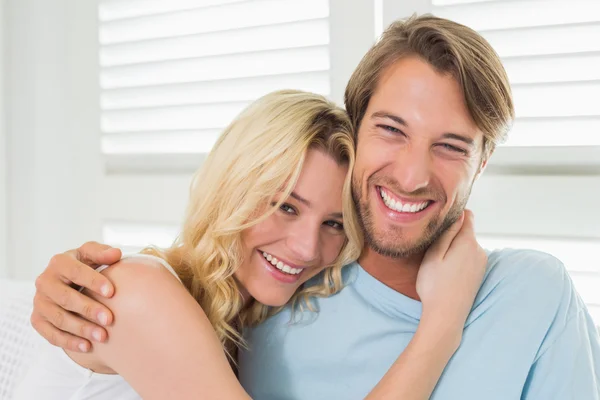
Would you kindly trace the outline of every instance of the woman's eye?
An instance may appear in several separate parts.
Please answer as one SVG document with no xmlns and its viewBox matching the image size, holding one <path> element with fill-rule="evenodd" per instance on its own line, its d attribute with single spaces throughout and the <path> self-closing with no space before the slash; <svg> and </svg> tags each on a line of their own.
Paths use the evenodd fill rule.
<svg viewBox="0 0 600 400">
<path fill-rule="evenodd" d="M 287 214 L 295 214 L 297 213 L 295 209 L 296 208 L 294 208 L 288 204 L 283 203 L 280 207 L 281 210 Z"/>
<path fill-rule="evenodd" d="M 333 229 L 340 230 L 340 232 L 344 228 L 342 223 L 335 221 L 331 220 L 333 221 L 326 221 L 325 224 L 326 225 L 333 228 Z"/>
</svg>

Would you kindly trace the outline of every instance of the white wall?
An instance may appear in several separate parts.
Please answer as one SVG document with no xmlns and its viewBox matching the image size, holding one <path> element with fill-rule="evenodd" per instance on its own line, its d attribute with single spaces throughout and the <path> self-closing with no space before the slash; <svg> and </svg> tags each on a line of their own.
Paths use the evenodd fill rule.
<svg viewBox="0 0 600 400">
<path fill-rule="evenodd" d="M 68 0 L 5 0 L 6 82 L 6 132 L 8 141 L 8 275 L 17 278 L 32 278 L 43 268 L 54 253 L 76 246 L 84 239 L 100 239 L 100 233 L 96 197 L 102 163 L 99 153 L 97 67 L 97 6 L 95 1 Z"/>
<path fill-rule="evenodd" d="M 3 27 L 5 26 L 4 1 L 0 0 L 0 279 L 8 277 L 8 270 L 6 252 L 7 228 L 7 170 L 6 147 L 5 116 L 4 118 L 4 84 L 5 60 L 4 53 L 5 49 L 4 44 L 5 37 Z"/>
<path fill-rule="evenodd" d="M 343 97 L 346 85 L 352 73 L 362 58 L 375 41 L 375 29 L 374 25 L 375 21 L 373 5 L 371 1 L 358 1 L 349 6 L 348 0 L 330 0 L 330 67 L 331 99 L 343 106 Z"/>
<path fill-rule="evenodd" d="M 404 0 L 400 1 L 394 0 L 377 0 L 382 2 L 382 10 L 383 16 L 382 23 L 384 28 L 399 18 L 405 18 L 415 14 L 419 14 L 430 13 L 432 9 L 431 0 Z"/>
</svg>

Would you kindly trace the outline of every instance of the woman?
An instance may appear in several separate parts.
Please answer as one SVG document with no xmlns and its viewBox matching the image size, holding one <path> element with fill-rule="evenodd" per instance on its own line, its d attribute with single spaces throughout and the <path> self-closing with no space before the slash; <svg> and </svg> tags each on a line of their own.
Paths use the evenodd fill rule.
<svg viewBox="0 0 600 400">
<path fill-rule="evenodd" d="M 108 328 L 109 340 L 85 354 L 51 348 L 26 378 L 17 398 L 76 399 L 132 398 L 159 399 L 171 398 L 244 399 L 249 397 L 238 382 L 233 367 L 236 347 L 244 344 L 240 334 L 241 328 L 259 323 L 290 301 L 298 313 L 310 307 L 309 297 L 333 295 L 343 287 L 341 267 L 358 257 L 362 243 L 350 194 L 350 176 L 354 160 L 353 142 L 350 124 L 344 112 L 320 96 L 296 91 L 281 91 L 264 96 L 241 113 L 224 132 L 193 181 L 190 202 L 181 235 L 172 247 L 165 250 L 147 249 L 145 255 L 128 257 L 103 271 L 115 285 L 115 294 L 110 300 L 94 296 L 114 312 L 114 324 Z M 462 321 L 439 337 L 438 332 L 420 332 L 372 393 L 372 399 L 404 393 L 406 398 L 423 399 L 428 397 L 448 360 L 459 344 L 464 319 L 441 315 L 439 326 L 447 327 L 442 320 Z M 472 261 L 466 255 L 451 266 L 468 271 L 450 284 L 469 285 L 467 306 L 457 307 L 456 314 L 465 318 L 483 276 L 484 260 Z M 443 265 L 461 225 L 462 219 L 435 244 L 424 259 L 424 271 Z M 426 363 L 425 373 L 415 378 L 408 366 Z M 425 280 L 418 286 L 431 291 L 433 283 Z M 428 346 L 434 344 L 438 351 L 431 356 Z"/>
</svg>

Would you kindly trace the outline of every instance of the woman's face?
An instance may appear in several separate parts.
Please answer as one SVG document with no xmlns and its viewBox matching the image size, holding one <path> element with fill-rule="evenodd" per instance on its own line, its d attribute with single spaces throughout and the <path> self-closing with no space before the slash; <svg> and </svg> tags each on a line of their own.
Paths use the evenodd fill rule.
<svg viewBox="0 0 600 400">
<path fill-rule="evenodd" d="M 290 197 L 285 200 L 282 206 L 264 221 L 242 232 L 242 240 L 244 252 L 244 262 L 235 274 L 245 297 L 251 296 L 261 303 L 271 306 L 281 306 L 289 300 L 300 285 L 333 263 L 339 254 L 346 239 L 343 227 L 342 210 L 342 190 L 349 167 L 338 165 L 334 159 L 320 150 L 309 150 L 297 183 Z"/>
</svg>

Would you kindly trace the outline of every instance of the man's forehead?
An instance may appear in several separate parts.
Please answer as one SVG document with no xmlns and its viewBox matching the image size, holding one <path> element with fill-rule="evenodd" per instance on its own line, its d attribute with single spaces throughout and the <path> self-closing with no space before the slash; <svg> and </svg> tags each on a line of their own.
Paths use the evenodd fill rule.
<svg viewBox="0 0 600 400">
<path fill-rule="evenodd" d="M 408 57 L 399 60 L 384 69 L 380 76 L 373 92 L 373 96 L 379 97 L 384 96 L 387 100 L 402 99 L 435 101 L 438 102 L 452 102 L 448 105 L 453 105 L 464 106 L 466 111 L 465 99 L 459 82 L 450 73 L 442 73 L 426 62 L 416 57 Z"/>
<path fill-rule="evenodd" d="M 469 137 L 477 143 L 481 142 L 483 138 L 483 133 L 476 125 L 468 109 L 459 83 L 449 74 L 441 74 L 424 61 L 413 57 L 397 61 L 383 71 L 370 100 L 365 118 L 371 119 L 380 118 L 385 115 L 408 128 L 425 128 L 433 130 L 440 134 L 449 133 Z"/>
</svg>

